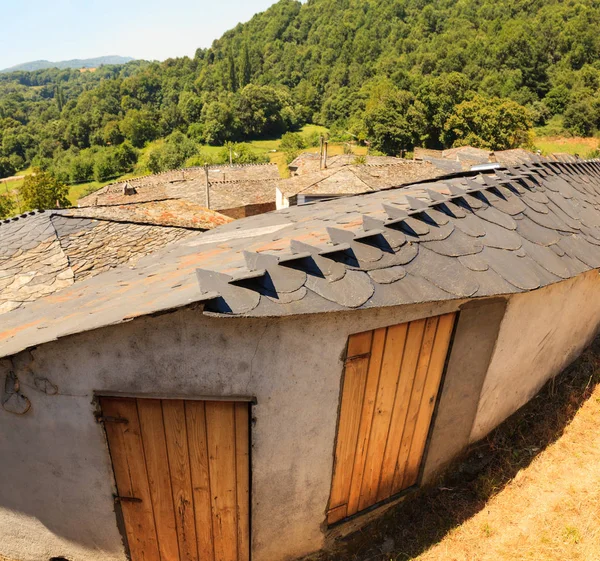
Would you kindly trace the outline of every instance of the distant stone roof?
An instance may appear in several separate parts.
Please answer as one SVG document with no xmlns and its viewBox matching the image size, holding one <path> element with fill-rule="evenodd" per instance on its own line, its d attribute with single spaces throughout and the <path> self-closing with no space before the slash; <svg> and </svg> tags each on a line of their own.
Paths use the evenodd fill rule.
<svg viewBox="0 0 600 561">
<path fill-rule="evenodd" d="M 207 206 L 206 195 L 206 172 L 202 166 L 171 171 L 129 180 L 122 182 L 108 185 L 79 200 L 77 205 L 81 207 L 118 205 L 174 199 L 184 199 L 202 206 Z M 278 167 L 273 164 L 250 164 L 246 165 L 209 166 L 210 196 L 210 209 L 219 211 L 254 204 L 273 202 L 275 198 L 275 182 L 280 178 Z"/>
<path fill-rule="evenodd" d="M 438 177 L 446 173 L 428 162 L 418 162 L 407 160 L 396 159 L 395 163 L 372 164 L 339 166 L 311 173 L 302 174 L 278 182 L 278 188 L 286 198 L 300 194 L 316 196 L 321 195 L 355 195 L 403 185 Z"/>
<path fill-rule="evenodd" d="M 470 146 L 464 146 L 443 150 L 435 150 L 416 147 L 414 153 L 415 159 L 434 163 L 442 168 L 447 166 L 446 162 L 451 162 L 455 164 L 453 171 L 457 171 L 456 164 L 460 169 L 469 170 L 474 166 L 490 163 L 499 163 L 504 166 L 512 166 L 539 161 L 540 157 L 536 154 L 527 150 L 521 148 L 497 151 L 493 151 L 481 149 Z M 566 162 L 566 159 L 562 158 L 560 159 Z"/>
<path fill-rule="evenodd" d="M 380 165 L 400 163 L 405 163 L 407 160 L 390 156 L 359 156 L 355 154 L 342 154 L 327 157 L 327 169 L 333 169 L 356 164 L 357 158 L 364 159 L 366 164 Z M 320 171 L 320 154 L 313 152 L 303 152 L 296 157 L 288 166 L 293 175 L 298 175 L 312 173 Z"/>
<path fill-rule="evenodd" d="M 202 303 L 204 312 L 218 316 L 270 317 L 405 305 L 454 299 L 468 299 L 524 292 L 543 287 L 600 267 L 600 163 L 596 160 L 571 163 L 547 162 L 523 165 L 487 174 L 464 174 L 460 177 L 296 207 L 239 220 L 203 234 L 193 234 L 139 260 L 135 266 L 119 267 L 5 314 L 0 331 L 0 356 L 5 356 L 57 338 L 188 305 Z M 44 243 L 52 243 L 51 232 L 45 232 Z"/>
</svg>

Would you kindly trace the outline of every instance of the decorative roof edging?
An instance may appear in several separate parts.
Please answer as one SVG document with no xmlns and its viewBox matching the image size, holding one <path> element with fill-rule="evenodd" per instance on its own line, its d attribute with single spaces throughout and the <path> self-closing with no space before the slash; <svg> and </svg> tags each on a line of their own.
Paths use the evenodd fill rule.
<svg viewBox="0 0 600 561">
<path fill-rule="evenodd" d="M 174 244 L 143 259 L 134 267 L 120 267 L 4 315 L 0 332 L 0 357 L 61 337 L 201 302 L 205 313 L 223 316 L 271 317 L 401 305 L 512 294 L 537 289 L 600 267 L 600 163 L 595 160 L 573 162 L 543 162 L 516 166 L 473 178 L 471 173 L 461 177 L 292 208 L 243 219 Z"/>
</svg>

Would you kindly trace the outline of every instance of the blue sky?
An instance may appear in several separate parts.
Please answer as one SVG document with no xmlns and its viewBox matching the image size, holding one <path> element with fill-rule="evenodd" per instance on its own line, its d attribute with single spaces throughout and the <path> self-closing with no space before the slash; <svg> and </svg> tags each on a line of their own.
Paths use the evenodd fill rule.
<svg viewBox="0 0 600 561">
<path fill-rule="evenodd" d="M 0 69 L 24 62 L 42 59 L 54 61 L 110 55 L 118 55 L 160 60 L 174 56 L 193 55 L 197 47 L 207 47 L 224 32 L 270 6 L 276 0 L 0 0 L 0 20 L 2 24 L 0 35 Z"/>
</svg>

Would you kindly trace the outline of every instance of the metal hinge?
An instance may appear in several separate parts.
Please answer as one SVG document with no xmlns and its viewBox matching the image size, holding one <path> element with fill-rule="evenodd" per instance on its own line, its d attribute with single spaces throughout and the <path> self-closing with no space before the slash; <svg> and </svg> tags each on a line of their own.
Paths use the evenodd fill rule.
<svg viewBox="0 0 600 561">
<path fill-rule="evenodd" d="M 99 423 L 111 422 L 112 423 L 119 423 L 128 424 L 128 419 L 120 417 L 105 416 L 101 415 L 96 415 L 96 421 Z"/>
<path fill-rule="evenodd" d="M 136 503 L 141 503 L 142 499 L 134 497 L 126 497 L 114 495 L 114 502 L 117 503 L 129 502 Z"/>
</svg>

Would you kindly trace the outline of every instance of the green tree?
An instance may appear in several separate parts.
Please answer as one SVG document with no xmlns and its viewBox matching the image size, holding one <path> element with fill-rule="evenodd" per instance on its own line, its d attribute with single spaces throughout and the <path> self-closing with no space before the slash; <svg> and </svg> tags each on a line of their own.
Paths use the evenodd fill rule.
<svg viewBox="0 0 600 561">
<path fill-rule="evenodd" d="M 284 106 L 283 96 L 274 88 L 267 86 L 259 86 L 250 83 L 240 93 L 237 106 L 237 116 L 239 120 L 242 132 L 246 137 L 275 136 L 285 131 L 286 125 L 282 113 Z"/>
<path fill-rule="evenodd" d="M 26 208 L 31 209 L 47 209 L 71 206 L 68 197 L 68 188 L 65 184 L 60 182 L 52 173 L 43 171 L 39 169 L 34 169 L 32 173 L 26 176 L 22 185 L 18 190 L 21 198 Z"/>
<path fill-rule="evenodd" d="M 9 158 L 5 157 L 0 157 L 0 178 L 10 177 L 15 174 L 16 170 L 15 166 L 11 162 Z"/>
<path fill-rule="evenodd" d="M 241 87 L 243 88 L 251 82 L 252 73 L 252 69 L 249 50 L 248 43 L 249 42 L 245 41 L 244 46 L 241 67 Z"/>
<path fill-rule="evenodd" d="M 11 216 L 14 212 L 15 208 L 14 202 L 8 194 L 0 194 L 0 219 L 6 218 Z"/>
<path fill-rule="evenodd" d="M 234 55 L 233 48 L 230 48 L 228 56 L 228 75 L 229 81 L 228 83 L 230 91 L 235 92 L 238 88 L 238 84 L 236 68 Z"/>
<path fill-rule="evenodd" d="M 300 150 L 306 148 L 307 146 L 305 139 L 298 133 L 286 132 L 282 137 L 280 142 L 279 149 L 283 151 L 296 150 Z"/>
<path fill-rule="evenodd" d="M 158 138 L 158 127 L 155 116 L 149 110 L 141 110 L 133 109 L 128 111 L 121 122 L 120 127 L 126 138 L 130 140 L 133 146 L 139 148 L 143 147 L 146 143 Z"/>
<path fill-rule="evenodd" d="M 566 109 L 564 116 L 564 126 L 572 133 L 579 136 L 591 136 L 598 125 L 599 117 L 597 109 L 593 105 L 590 99 L 584 99 L 569 105 Z"/>
<path fill-rule="evenodd" d="M 222 144 L 226 141 L 235 138 L 237 132 L 232 109 L 225 103 L 216 101 L 207 104 L 203 107 L 202 114 L 202 127 L 203 139 L 207 144 L 216 145 Z"/>
<path fill-rule="evenodd" d="M 402 150 L 407 150 L 421 143 L 425 135 L 426 128 L 425 107 L 414 95 L 407 91 L 397 89 L 387 82 L 383 82 L 373 87 L 364 115 L 364 127 L 372 148 L 385 154 L 392 155 L 399 155 Z"/>
<path fill-rule="evenodd" d="M 532 125 L 529 111 L 524 107 L 511 100 L 496 98 L 487 98 L 477 95 L 472 100 L 463 102 L 457 106 L 445 125 L 444 138 L 445 144 L 454 146 L 469 145 L 485 149 L 500 150 L 515 148 L 527 142 L 529 131 Z"/>
</svg>

